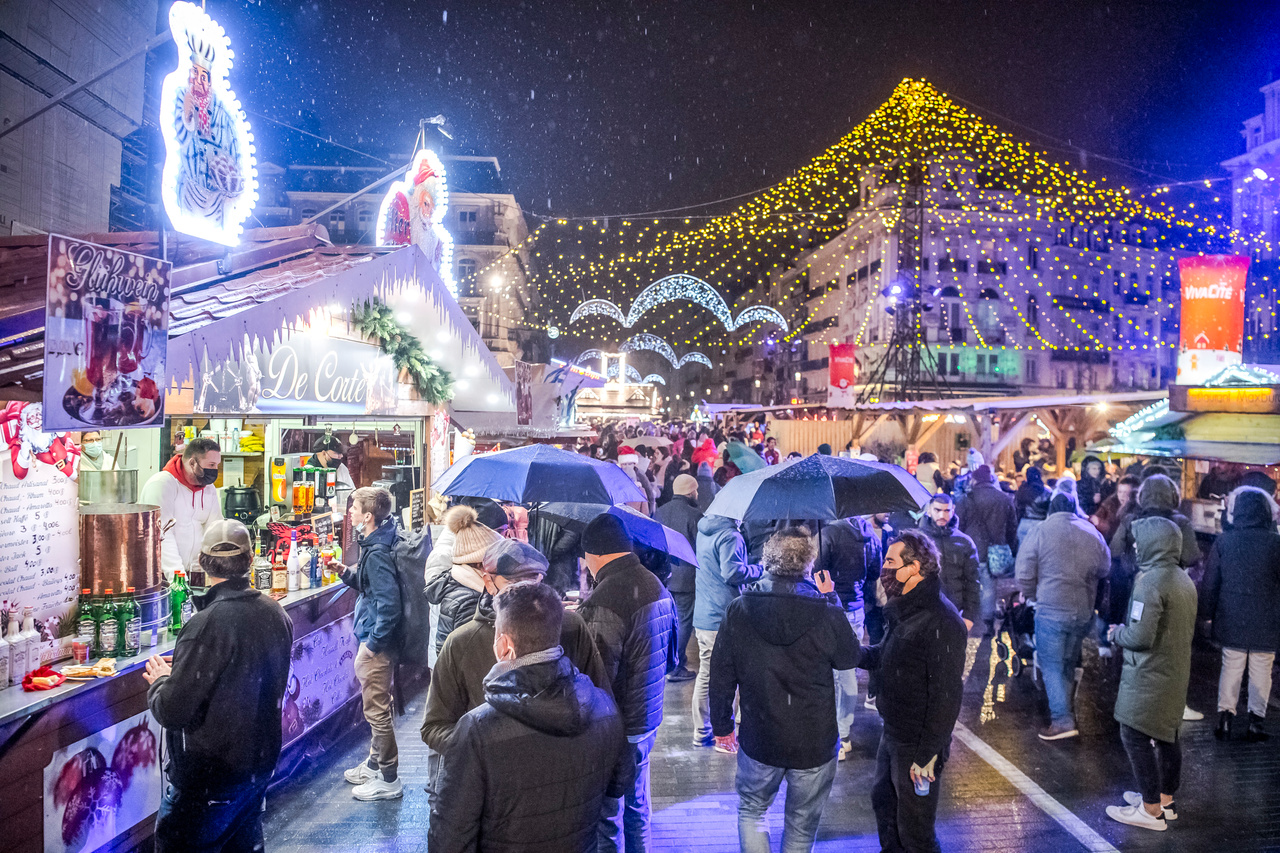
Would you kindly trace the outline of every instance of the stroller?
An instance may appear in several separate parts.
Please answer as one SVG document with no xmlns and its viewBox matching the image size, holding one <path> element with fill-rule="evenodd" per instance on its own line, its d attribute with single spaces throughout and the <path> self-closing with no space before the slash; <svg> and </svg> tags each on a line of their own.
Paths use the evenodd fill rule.
<svg viewBox="0 0 1280 853">
<path fill-rule="evenodd" d="M 1010 674 L 1017 678 L 1028 664 L 1035 669 L 1035 606 L 1031 603 L 1019 602 L 1019 592 L 1013 592 L 998 602 L 997 613 L 999 623 L 995 638 L 999 657 L 1007 662 Z"/>
</svg>

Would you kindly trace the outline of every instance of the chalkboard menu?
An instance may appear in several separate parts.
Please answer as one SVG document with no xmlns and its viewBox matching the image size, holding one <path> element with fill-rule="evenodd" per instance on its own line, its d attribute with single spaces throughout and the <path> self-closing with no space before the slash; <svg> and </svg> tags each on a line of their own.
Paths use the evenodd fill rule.
<svg viewBox="0 0 1280 853">
<path fill-rule="evenodd" d="M 424 523 L 424 488 L 410 491 L 409 498 L 410 529 L 414 531 L 420 530 Z"/>
<path fill-rule="evenodd" d="M 311 523 L 313 531 L 322 545 L 328 536 L 334 532 L 334 526 L 331 512 L 318 512 L 311 516 Z"/>
</svg>

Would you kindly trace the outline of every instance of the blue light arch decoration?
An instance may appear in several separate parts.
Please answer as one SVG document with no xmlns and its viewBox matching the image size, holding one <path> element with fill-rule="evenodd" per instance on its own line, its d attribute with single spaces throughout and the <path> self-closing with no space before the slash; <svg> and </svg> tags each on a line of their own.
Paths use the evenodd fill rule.
<svg viewBox="0 0 1280 853">
<path fill-rule="evenodd" d="M 584 317 L 593 315 L 610 317 L 626 328 L 631 328 L 646 313 L 664 302 L 682 300 L 689 301 L 704 307 L 717 317 L 728 331 L 733 331 L 751 322 L 762 321 L 775 323 L 785 332 L 789 331 L 788 323 L 778 311 L 765 305 L 751 305 L 734 317 L 726 301 L 711 284 L 702 279 L 686 274 L 676 274 L 661 278 L 650 285 L 639 294 L 625 314 L 617 304 L 605 299 L 589 299 L 580 304 L 570 316 L 570 325 Z"/>
<path fill-rule="evenodd" d="M 672 347 L 664 338 L 648 333 L 640 333 L 623 342 L 619 347 L 619 352 L 632 352 L 642 350 L 652 351 L 666 358 L 672 365 L 677 370 L 689 363 L 698 363 L 712 368 L 712 363 L 706 355 L 698 351 L 687 352 L 683 357 L 677 357 Z"/>
</svg>

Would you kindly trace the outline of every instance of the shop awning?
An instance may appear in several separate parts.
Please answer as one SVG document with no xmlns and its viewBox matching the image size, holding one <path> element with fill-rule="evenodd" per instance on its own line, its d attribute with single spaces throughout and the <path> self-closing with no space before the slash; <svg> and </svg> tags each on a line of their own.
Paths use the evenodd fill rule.
<svg viewBox="0 0 1280 853">
<path fill-rule="evenodd" d="M 1085 395 L 1062 395 L 1027 397 L 1021 396 L 953 398 L 916 401 L 890 401 L 856 406 L 855 410 L 861 412 L 909 411 L 943 412 L 970 409 L 976 412 L 1096 405 L 1100 403 L 1107 404 L 1127 404 L 1157 401 L 1167 397 L 1167 392 L 1157 390 Z"/>
<path fill-rule="evenodd" d="M 1187 440 L 1114 441 L 1108 440 L 1089 446 L 1089 452 L 1103 452 L 1121 455 L 1131 455 L 1201 459 L 1265 466 L 1280 464 L 1280 445 Z"/>
</svg>

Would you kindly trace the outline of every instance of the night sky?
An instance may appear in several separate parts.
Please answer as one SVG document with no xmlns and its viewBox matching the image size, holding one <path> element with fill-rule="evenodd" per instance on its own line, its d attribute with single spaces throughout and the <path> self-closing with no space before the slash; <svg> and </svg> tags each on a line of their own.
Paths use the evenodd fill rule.
<svg viewBox="0 0 1280 853">
<path fill-rule="evenodd" d="M 263 159 L 372 163 L 341 149 L 300 145 L 302 138 L 254 115 L 265 115 L 381 157 L 410 150 L 420 118 L 443 112 L 456 132 L 445 152 L 496 155 L 508 188 L 530 213 L 567 215 L 635 213 L 707 202 L 775 184 L 835 141 L 886 99 L 900 78 L 921 76 L 1001 127 L 1078 166 L 1088 150 L 1088 168 L 1135 187 L 1220 174 L 1216 162 L 1242 151 L 1241 120 L 1263 110 L 1258 89 L 1280 65 L 1280 2 L 1032 2 L 711 2 L 364 2 L 251 3 L 210 0 L 207 11 L 227 28 L 238 55 L 230 82 L 251 115 Z"/>
</svg>

